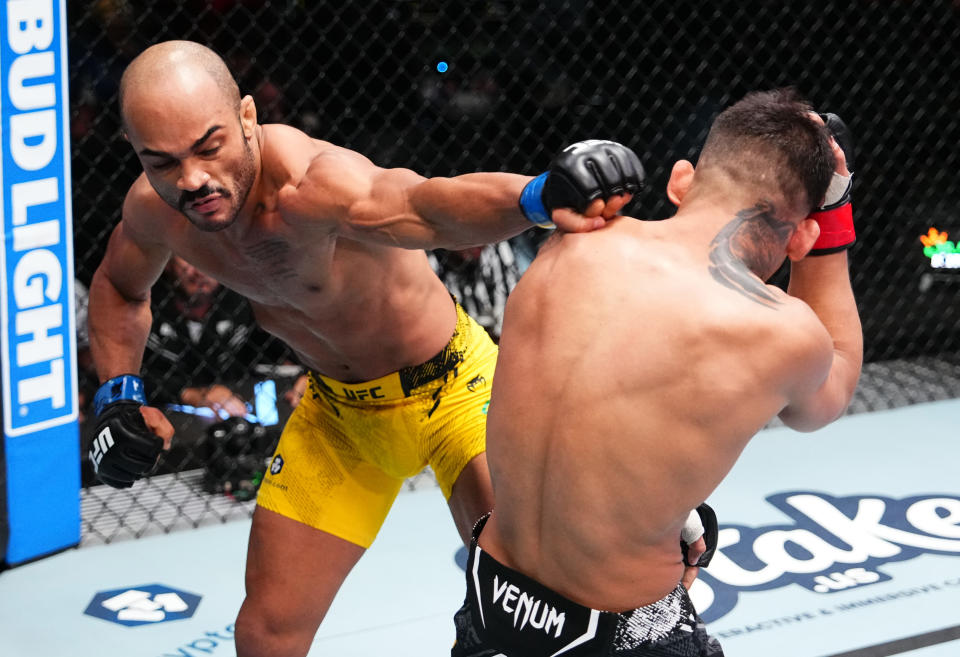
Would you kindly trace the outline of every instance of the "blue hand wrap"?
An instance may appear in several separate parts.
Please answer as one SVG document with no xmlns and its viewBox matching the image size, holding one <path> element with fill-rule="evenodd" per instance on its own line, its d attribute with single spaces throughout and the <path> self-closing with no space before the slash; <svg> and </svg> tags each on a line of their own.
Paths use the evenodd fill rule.
<svg viewBox="0 0 960 657">
<path fill-rule="evenodd" d="M 538 226 L 547 228 L 554 227 L 550 214 L 543 202 L 542 197 L 542 191 L 549 173 L 547 172 L 536 177 L 527 184 L 522 191 L 519 201 L 520 208 L 527 219 Z"/>
<path fill-rule="evenodd" d="M 128 374 L 111 378 L 100 386 L 94 396 L 93 400 L 95 415 L 99 416 L 105 407 L 114 402 L 122 400 L 129 400 L 137 402 L 142 405 L 146 404 L 143 381 L 137 376 Z"/>
</svg>

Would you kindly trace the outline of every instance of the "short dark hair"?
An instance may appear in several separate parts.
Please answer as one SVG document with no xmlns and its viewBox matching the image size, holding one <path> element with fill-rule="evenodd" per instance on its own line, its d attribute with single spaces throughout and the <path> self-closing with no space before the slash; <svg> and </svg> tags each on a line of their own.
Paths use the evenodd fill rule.
<svg viewBox="0 0 960 657">
<path fill-rule="evenodd" d="M 714 121 L 698 162 L 697 170 L 718 167 L 740 184 L 762 191 L 777 193 L 788 203 L 806 215 L 822 201 L 835 168 L 835 163 L 827 129 L 810 118 L 811 107 L 792 87 L 770 91 L 749 93 L 742 99 L 722 112 Z"/>
</svg>

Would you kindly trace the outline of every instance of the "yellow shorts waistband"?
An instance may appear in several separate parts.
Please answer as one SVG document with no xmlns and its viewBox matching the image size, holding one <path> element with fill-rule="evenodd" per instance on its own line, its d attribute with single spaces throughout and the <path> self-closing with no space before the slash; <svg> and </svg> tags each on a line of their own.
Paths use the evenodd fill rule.
<svg viewBox="0 0 960 657">
<path fill-rule="evenodd" d="M 378 401 L 408 397 L 419 387 L 441 378 L 453 371 L 463 362 L 467 350 L 475 339 L 474 331 L 484 330 L 473 321 L 460 305 L 456 303 L 457 315 L 457 324 L 454 332 L 444 349 L 427 361 L 369 381 L 349 383 L 343 382 L 313 371 L 309 373 L 314 384 L 325 393 L 353 401 Z"/>
<path fill-rule="evenodd" d="M 326 393 L 351 400 L 362 401 L 373 401 L 402 398 L 406 396 L 400 381 L 399 373 L 395 372 L 373 380 L 356 383 L 347 383 L 339 381 L 315 372 L 309 372 L 315 384 Z"/>
</svg>

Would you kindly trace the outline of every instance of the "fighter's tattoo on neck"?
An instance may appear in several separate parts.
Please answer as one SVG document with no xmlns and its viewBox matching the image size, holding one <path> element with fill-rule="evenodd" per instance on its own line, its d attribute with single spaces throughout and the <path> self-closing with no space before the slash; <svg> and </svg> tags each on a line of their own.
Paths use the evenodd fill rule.
<svg viewBox="0 0 960 657">
<path fill-rule="evenodd" d="M 752 207 L 739 211 L 733 220 L 723 227 L 711 242 L 709 271 L 716 281 L 761 305 L 772 308 L 781 303 L 762 281 L 774 273 L 780 264 L 778 254 L 782 252 L 792 230 L 791 224 L 778 218 L 774 204 L 767 200 L 762 200 Z"/>
<path fill-rule="evenodd" d="M 297 276 L 295 269 L 289 265 L 290 244 L 279 238 L 271 238 L 245 248 L 245 255 L 264 265 L 266 275 L 279 280 L 288 280 Z"/>
</svg>

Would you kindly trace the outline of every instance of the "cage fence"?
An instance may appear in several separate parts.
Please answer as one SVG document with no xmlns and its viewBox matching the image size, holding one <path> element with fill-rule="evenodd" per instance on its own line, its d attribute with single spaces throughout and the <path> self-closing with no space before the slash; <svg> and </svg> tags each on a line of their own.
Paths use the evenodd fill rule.
<svg viewBox="0 0 960 657">
<path fill-rule="evenodd" d="M 944 0 L 919 3 L 855 0 L 849 2 L 636 0 L 614 3 L 589 0 L 400 0 L 357 3 L 296 0 L 101 0 L 68 2 L 75 255 L 80 295 L 97 267 L 129 186 L 141 170 L 125 139 L 117 108 L 117 87 L 124 68 L 145 46 L 167 39 L 189 39 L 209 45 L 226 59 L 242 90 L 256 100 L 260 123 L 289 123 L 314 137 L 360 151 L 381 167 L 408 167 L 430 177 L 486 170 L 539 174 L 564 145 L 586 138 L 614 139 L 635 149 L 647 169 L 649 185 L 630 206 L 630 215 L 649 220 L 665 219 L 672 212 L 663 187 L 677 159 L 695 159 L 714 115 L 749 91 L 792 85 L 818 109 L 836 112 L 852 127 L 856 143 L 855 199 L 858 242 L 851 253 L 851 273 L 864 327 L 866 367 L 850 412 L 874 410 L 957 396 L 960 385 L 956 247 L 950 235 L 960 235 L 960 183 L 956 145 L 960 140 L 960 52 L 960 3 Z M 195 414 L 177 432 L 187 439 L 134 494 L 97 486 L 85 465 L 83 498 L 84 544 L 248 516 L 258 474 L 285 417 L 281 408 L 275 423 L 224 424 Z M 154 290 L 155 324 L 143 369 L 156 403 L 177 404 L 176 392 L 191 383 L 206 385 L 222 372 L 246 395 L 282 406 L 299 373 L 286 346 L 254 327 L 244 300 L 217 286 L 198 293 L 171 271 Z M 545 237 L 533 229 L 507 242 L 478 249 L 431 252 L 431 262 L 445 284 L 495 337 L 506 297 Z M 201 292 L 210 301 L 211 315 L 192 316 L 182 311 Z M 431 485 L 428 471 L 409 485 Z M 96 379 L 88 377 L 83 386 L 88 398 Z"/>
</svg>

